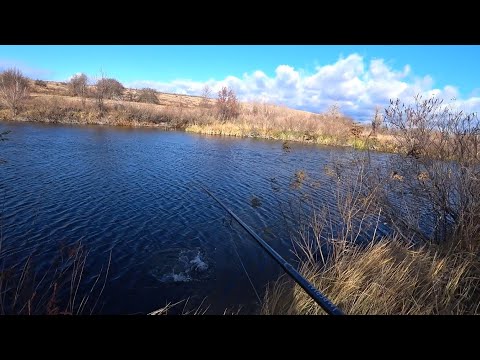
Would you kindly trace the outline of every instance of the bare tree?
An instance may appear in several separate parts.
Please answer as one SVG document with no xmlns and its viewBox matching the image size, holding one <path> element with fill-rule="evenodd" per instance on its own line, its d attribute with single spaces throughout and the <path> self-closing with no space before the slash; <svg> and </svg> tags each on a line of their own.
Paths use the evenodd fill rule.
<svg viewBox="0 0 480 360">
<path fill-rule="evenodd" d="M 240 105 L 238 101 L 235 92 L 231 88 L 223 87 L 218 93 L 217 103 L 216 104 L 218 117 L 223 120 L 226 120 L 238 117 L 240 112 Z"/>
<path fill-rule="evenodd" d="M 374 118 L 373 116 L 371 127 L 372 125 L 372 134 L 375 135 L 376 135 L 377 131 L 379 131 L 382 124 L 382 116 L 380 111 L 380 107 L 376 106 L 375 111 Z"/>
<path fill-rule="evenodd" d="M 203 108 L 209 108 L 211 104 L 210 101 L 210 100 L 212 96 L 212 92 L 211 88 L 207 85 L 206 84 L 202 90 L 201 94 L 201 98 L 202 98 L 200 105 Z"/>
<path fill-rule="evenodd" d="M 102 71 L 100 71 L 100 76 L 95 82 L 95 89 L 93 94 L 94 94 L 98 109 L 102 114 L 105 110 L 105 88 L 102 86 L 98 86 L 98 83 L 102 83 L 101 82 L 105 77 Z"/>
<path fill-rule="evenodd" d="M 337 119 L 342 117 L 342 113 L 341 112 L 340 107 L 337 103 L 330 105 L 326 112 L 326 116 L 332 118 Z"/>
<path fill-rule="evenodd" d="M 80 96 L 82 100 L 82 104 L 85 105 L 85 100 L 87 93 L 88 76 L 83 73 L 81 73 L 76 75 L 71 78 L 68 84 L 69 88 L 70 91 L 73 96 Z"/>
<path fill-rule="evenodd" d="M 21 104 L 29 95 L 29 79 L 22 74 L 21 71 L 15 68 L 14 68 L 3 71 L 0 75 L 0 98 L 3 103 L 12 111 L 13 116 L 17 115 L 19 108 Z"/>
<path fill-rule="evenodd" d="M 106 97 L 106 87 L 102 84 L 104 84 L 105 76 L 103 72 L 104 71 L 100 71 L 100 76 L 97 80 L 95 84 L 95 90 L 94 94 L 97 104 L 98 108 L 102 114 L 105 110 L 105 108 L 104 101 Z"/>
</svg>

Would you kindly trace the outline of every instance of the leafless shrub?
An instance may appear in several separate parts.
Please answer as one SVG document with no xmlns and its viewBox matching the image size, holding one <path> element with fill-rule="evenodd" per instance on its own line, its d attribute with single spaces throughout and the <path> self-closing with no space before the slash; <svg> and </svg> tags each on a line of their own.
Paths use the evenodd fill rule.
<svg viewBox="0 0 480 360">
<path fill-rule="evenodd" d="M 223 121 L 239 117 L 240 111 L 240 107 L 235 92 L 231 88 L 223 87 L 218 93 L 217 104 L 216 102 L 217 112 L 217 116 Z"/>
<path fill-rule="evenodd" d="M 96 85 L 97 91 L 103 94 L 104 98 L 109 99 L 115 99 L 119 100 L 125 89 L 123 85 L 118 81 L 112 78 L 106 78 L 102 77 L 101 79 L 97 81 Z"/>
<path fill-rule="evenodd" d="M 83 98 L 86 97 L 87 91 L 88 79 L 87 75 L 86 75 L 82 73 L 81 74 L 77 74 L 72 77 L 68 83 L 68 87 L 69 91 L 72 96 L 79 96 Z"/>
<path fill-rule="evenodd" d="M 469 247 L 477 247 L 480 243 L 477 235 L 480 231 L 480 157 L 479 149 L 480 133 L 480 123 L 475 114 L 467 114 L 444 105 L 442 100 L 436 98 L 424 99 L 417 95 L 414 104 L 408 105 L 393 100 L 385 112 L 385 122 L 392 129 L 403 155 L 391 157 L 390 168 L 402 177 L 402 183 L 390 182 L 389 191 L 395 194 L 396 200 L 411 198 L 418 202 L 428 206 L 433 217 L 433 237 L 437 240 L 453 239 Z M 412 219 L 407 225 L 408 229 L 416 227 L 412 220 L 421 216 L 420 206 L 409 208 L 410 216 L 399 216 L 398 208 L 388 201 L 388 208 L 392 208 L 401 219 Z"/>
<path fill-rule="evenodd" d="M 14 117 L 18 114 L 19 108 L 24 100 L 28 99 L 29 93 L 29 79 L 22 74 L 21 71 L 15 68 L 14 68 L 3 71 L 0 75 L 0 99 L 4 105 L 8 107 L 11 111 Z"/>
<path fill-rule="evenodd" d="M 325 113 L 326 116 L 332 118 L 336 119 L 337 118 L 341 118 L 343 115 L 341 111 L 340 107 L 338 104 L 334 104 L 330 106 Z"/>
<path fill-rule="evenodd" d="M 72 96 L 83 96 L 85 93 L 88 82 L 88 76 L 82 73 L 81 74 L 77 74 L 71 78 L 69 82 L 68 83 L 69 90 Z"/>
<path fill-rule="evenodd" d="M 140 90 L 139 91 L 138 101 L 146 103 L 159 104 L 159 101 L 157 97 L 156 92 L 154 89 L 150 88 L 144 88 Z"/>
<path fill-rule="evenodd" d="M 206 84 L 202 90 L 201 97 L 202 99 L 200 103 L 200 107 L 205 108 L 210 108 L 211 106 L 211 102 L 212 92 L 211 88 L 207 85 Z"/>
</svg>

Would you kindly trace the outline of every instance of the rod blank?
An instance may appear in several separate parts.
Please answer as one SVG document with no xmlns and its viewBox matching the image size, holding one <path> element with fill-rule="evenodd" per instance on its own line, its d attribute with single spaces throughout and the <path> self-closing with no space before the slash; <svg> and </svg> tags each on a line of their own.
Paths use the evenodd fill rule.
<svg viewBox="0 0 480 360">
<path fill-rule="evenodd" d="M 246 224 L 239 218 L 228 208 L 214 195 L 207 189 L 204 186 L 200 185 L 205 191 L 209 195 L 227 211 L 267 252 L 285 271 L 297 284 L 301 286 L 306 293 L 325 311 L 330 315 L 344 315 L 344 313 L 337 307 L 324 295 L 318 290 L 294 268 L 279 254 L 269 245 L 262 239 Z"/>
</svg>

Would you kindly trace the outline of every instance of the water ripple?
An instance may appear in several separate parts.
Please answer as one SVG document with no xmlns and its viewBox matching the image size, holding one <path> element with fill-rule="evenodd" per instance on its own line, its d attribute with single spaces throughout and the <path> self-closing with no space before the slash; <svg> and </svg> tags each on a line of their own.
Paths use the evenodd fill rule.
<svg viewBox="0 0 480 360">
<path fill-rule="evenodd" d="M 295 172 L 301 169 L 317 173 L 336 155 L 344 151 L 297 145 L 291 153 L 284 153 L 281 142 L 201 136 L 178 132 L 163 132 L 151 129 L 129 129 L 2 123 L 2 127 L 11 130 L 8 141 L 2 143 L 2 157 L 9 162 L 0 167 L 0 199 L 3 234 L 2 254 L 10 254 L 14 262 L 19 262 L 31 251 L 35 251 L 43 267 L 61 243 L 72 244 L 80 240 L 88 247 L 92 274 L 107 262 L 110 252 L 112 256 L 111 278 L 105 291 L 104 313 L 125 313 L 148 312 L 170 301 L 177 301 L 190 297 L 192 304 L 208 296 L 212 311 L 222 312 L 227 307 L 255 302 L 255 297 L 233 251 L 232 240 L 237 244 L 238 250 L 259 292 L 280 273 L 278 267 L 238 226 L 230 225 L 228 216 L 197 184 L 204 184 L 245 221 L 262 234 L 283 256 L 290 256 L 290 240 L 284 231 L 284 224 L 278 203 L 284 200 Z M 315 196 L 324 203 L 333 204 L 333 198 L 329 188 L 315 189 Z M 272 177 L 284 189 L 277 193 L 272 190 Z M 261 200 L 261 206 L 253 207 L 250 200 L 255 196 Z"/>
</svg>

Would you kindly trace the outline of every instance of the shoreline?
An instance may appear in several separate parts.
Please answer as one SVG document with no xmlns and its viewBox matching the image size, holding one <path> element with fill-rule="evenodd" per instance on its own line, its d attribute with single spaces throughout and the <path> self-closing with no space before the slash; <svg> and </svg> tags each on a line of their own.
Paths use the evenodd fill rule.
<svg viewBox="0 0 480 360">
<path fill-rule="evenodd" d="M 31 92 L 29 97 L 23 100 L 15 115 L 6 107 L 0 106 L 0 120 L 16 122 L 33 122 L 53 124 L 61 124 L 115 126 L 137 128 L 141 127 L 183 131 L 206 135 L 215 135 L 284 141 L 287 149 L 289 142 L 376 151 L 391 153 L 398 152 L 394 136 L 382 129 L 373 134 L 370 124 L 359 123 L 337 111 L 329 110 L 324 113 L 307 112 L 276 105 L 255 102 L 237 103 L 235 116 L 225 118 L 219 110 L 215 99 L 193 96 L 155 92 L 155 100 L 139 98 L 139 90 L 125 88 L 121 96 L 106 98 L 101 101 L 95 97 L 95 90 L 89 88 L 86 97 L 73 96 L 67 83 L 47 82 L 41 85 L 31 80 Z"/>
<path fill-rule="evenodd" d="M 292 142 L 311 145 L 324 146 L 328 146 L 340 148 L 347 148 L 365 151 L 364 150 L 388 153 L 395 153 L 393 146 L 389 147 L 387 143 L 375 142 L 376 138 L 367 139 L 361 138 L 357 139 L 349 138 L 346 143 L 341 143 L 341 140 L 333 137 L 323 136 L 319 134 L 315 139 L 305 139 L 302 132 L 293 133 L 289 134 L 281 133 L 280 136 L 276 136 L 269 134 L 257 134 L 253 135 L 248 133 L 239 133 L 235 131 L 227 131 L 215 130 L 208 126 L 197 126 L 193 125 L 186 128 L 183 130 L 186 132 L 212 136 L 224 136 L 242 138 L 258 139 L 278 141 L 283 141 L 288 147 L 288 142 Z M 226 126 L 232 126 L 232 124 L 227 123 Z"/>
<path fill-rule="evenodd" d="M 163 131 L 177 131 L 202 135 L 239 138 L 248 139 L 256 139 L 276 141 L 283 141 L 287 147 L 289 142 L 318 146 L 325 146 L 358 150 L 363 151 L 373 151 L 382 153 L 395 153 L 395 151 L 385 143 L 380 143 L 381 147 L 373 147 L 366 140 L 361 138 L 356 141 L 353 139 L 342 144 L 337 138 L 319 135 L 316 139 L 305 139 L 302 132 L 290 133 L 285 133 L 279 132 L 279 136 L 275 136 L 267 133 L 256 133 L 254 134 L 246 132 L 234 123 L 226 123 L 222 125 L 239 130 L 237 131 L 225 131 L 212 129 L 212 124 L 202 125 L 190 125 L 183 127 L 178 127 L 174 126 L 168 122 L 160 123 L 149 123 L 136 121 L 132 121 L 127 124 L 120 121 L 113 123 L 108 118 L 99 119 L 92 121 L 64 121 L 56 119 L 45 119 L 39 120 L 18 116 L 14 119 L 10 118 L 0 117 L 0 122 L 9 123 L 34 123 L 52 125 L 95 126 L 102 126 L 129 129 L 128 128 L 136 129 L 141 128 L 157 129 Z"/>
<path fill-rule="evenodd" d="M 175 130 L 183 130 L 181 129 L 173 128 L 167 123 L 154 124 L 152 123 L 124 124 L 112 124 L 108 122 L 97 121 L 89 122 L 81 122 L 65 121 L 65 122 L 54 120 L 46 120 L 42 121 L 27 119 L 26 118 L 20 119 L 12 119 L 0 118 L 0 122 L 7 123 L 24 123 L 37 124 L 58 125 L 87 126 L 102 126 L 120 128 L 155 128 L 168 131 Z"/>
</svg>

